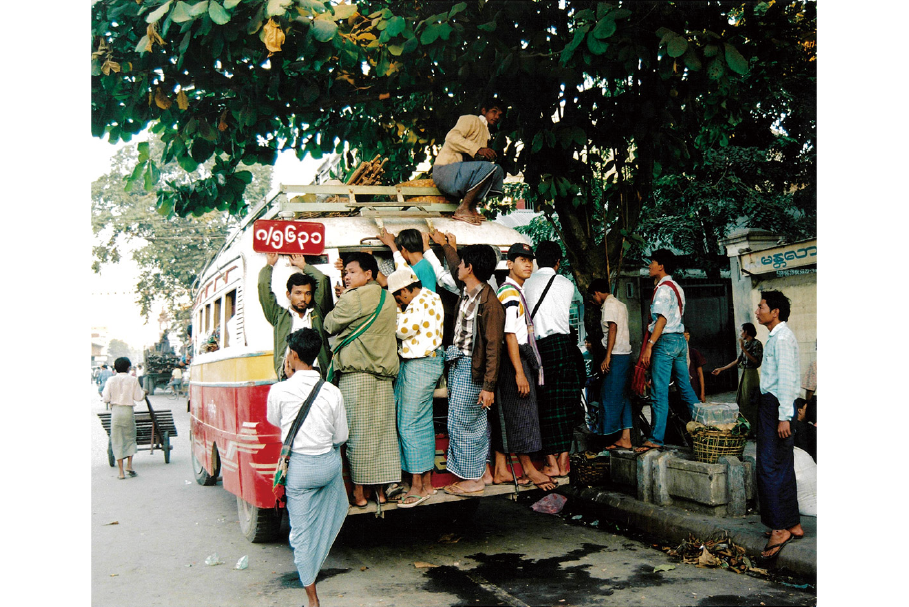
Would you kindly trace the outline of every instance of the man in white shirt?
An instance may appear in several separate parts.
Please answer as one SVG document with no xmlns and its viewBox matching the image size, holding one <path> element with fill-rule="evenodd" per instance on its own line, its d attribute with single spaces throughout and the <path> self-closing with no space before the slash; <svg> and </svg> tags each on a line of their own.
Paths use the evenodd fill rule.
<svg viewBox="0 0 909 607">
<path fill-rule="evenodd" d="M 294 560 L 310 605 L 318 605 L 315 579 L 346 517 L 348 510 L 347 494 L 343 480 L 340 447 L 349 438 L 346 412 L 340 389 L 325 381 L 291 444 L 291 454 L 286 483 L 287 508 L 291 529 L 289 541 L 294 551 Z M 312 366 L 322 347 L 322 339 L 316 330 L 305 328 L 292 332 L 287 339 L 289 351 L 284 363 L 287 380 L 272 385 L 267 400 L 267 421 L 281 430 L 282 441 L 286 439 L 302 405 L 321 378 L 319 373 Z"/>
<path fill-rule="evenodd" d="M 600 398 L 601 406 L 598 422 L 598 433 L 604 437 L 621 432 L 621 436 L 605 450 L 622 449 L 632 449 L 630 431 L 632 427 L 632 408 L 627 392 L 627 385 L 631 378 L 632 364 L 632 351 L 629 332 L 627 306 L 611 294 L 609 280 L 599 278 L 593 280 L 588 288 L 588 297 L 595 304 L 601 306 L 601 325 L 603 333 L 602 344 L 605 350 L 605 355 L 599 366 L 599 371 L 603 376 Z"/>
<path fill-rule="evenodd" d="M 576 289 L 570 279 L 557 274 L 562 256 L 562 249 L 556 242 L 544 241 L 537 246 L 535 251 L 538 268 L 525 282 L 523 287 L 545 376 L 544 384 L 536 388 L 541 436 L 546 463 L 541 473 L 551 477 L 563 477 L 569 474 L 569 455 L 574 429 L 582 420 L 582 409 L 580 403 L 582 379 L 578 374 L 580 353 L 569 323 L 570 310 Z"/>
</svg>

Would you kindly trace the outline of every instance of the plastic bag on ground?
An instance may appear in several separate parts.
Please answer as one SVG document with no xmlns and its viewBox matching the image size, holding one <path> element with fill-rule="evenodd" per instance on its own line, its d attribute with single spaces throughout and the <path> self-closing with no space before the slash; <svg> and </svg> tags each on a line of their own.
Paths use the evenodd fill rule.
<svg viewBox="0 0 909 607">
<path fill-rule="evenodd" d="M 794 446 L 794 468 L 796 477 L 798 505 L 800 514 L 806 516 L 817 516 L 817 464 L 807 452 Z"/>
<path fill-rule="evenodd" d="M 244 554 L 237 562 L 234 569 L 240 570 L 244 570 L 248 568 L 248 556 Z"/>
<path fill-rule="evenodd" d="M 534 503 L 531 507 L 531 509 L 537 512 L 549 514 L 558 514 L 563 508 L 568 499 L 560 494 L 553 493 L 546 496 Z"/>
<path fill-rule="evenodd" d="M 205 559 L 205 565 L 213 566 L 223 564 L 223 561 L 220 560 L 216 552 L 211 555 Z"/>
</svg>

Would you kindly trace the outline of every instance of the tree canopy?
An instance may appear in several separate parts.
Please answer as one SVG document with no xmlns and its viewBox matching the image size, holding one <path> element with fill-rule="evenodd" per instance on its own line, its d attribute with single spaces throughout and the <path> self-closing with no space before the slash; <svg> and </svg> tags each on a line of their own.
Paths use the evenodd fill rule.
<svg viewBox="0 0 909 607">
<path fill-rule="evenodd" d="M 811 207 L 814 190 L 816 13 L 814 3 L 801 0 L 756 2 L 623 2 L 496 0 L 447 1 L 373 0 L 353 4 L 300 0 L 207 0 L 192 2 L 165 0 L 101 0 L 92 7 L 92 135 L 126 140 L 149 126 L 165 143 L 161 157 L 140 159 L 130 177 L 157 192 L 156 205 L 165 214 L 200 216 L 214 208 L 240 213 L 252 163 L 272 164 L 279 150 L 291 149 L 300 157 L 343 151 L 345 142 L 365 159 L 379 153 L 390 158 L 388 176 L 406 178 L 418 162 L 432 156 L 459 115 L 474 112 L 485 97 L 495 94 L 511 105 L 491 144 L 507 172 L 522 175 L 534 206 L 554 217 L 580 288 L 614 268 L 635 239 L 644 208 L 654 204 L 654 180 L 666 176 L 696 175 L 707 154 L 734 145 L 759 149 L 790 168 L 778 187 L 798 190 Z M 174 161 L 187 170 L 215 157 L 210 177 L 185 183 L 159 183 L 159 164 Z"/>
<path fill-rule="evenodd" d="M 92 229 L 95 237 L 92 270 L 99 273 L 104 265 L 120 262 L 126 250 L 141 270 L 135 286 L 136 302 L 140 307 L 140 313 L 147 319 L 156 300 L 165 302 L 169 315 L 177 321 L 185 321 L 189 317 L 188 308 L 192 284 L 204 265 L 223 244 L 232 224 L 231 215 L 222 211 L 213 211 L 196 218 L 164 216 L 156 208 L 156 196 L 140 187 L 130 187 L 125 178 L 135 164 L 145 158 L 160 155 L 163 145 L 156 135 L 150 141 L 125 146 L 113 156 L 110 171 L 92 183 Z M 172 162 L 161 167 L 161 173 L 165 180 L 181 185 L 202 179 L 210 175 L 211 161 L 188 174 Z M 245 194 L 254 203 L 260 201 L 271 186 L 271 167 L 254 167 L 252 181 Z"/>
</svg>

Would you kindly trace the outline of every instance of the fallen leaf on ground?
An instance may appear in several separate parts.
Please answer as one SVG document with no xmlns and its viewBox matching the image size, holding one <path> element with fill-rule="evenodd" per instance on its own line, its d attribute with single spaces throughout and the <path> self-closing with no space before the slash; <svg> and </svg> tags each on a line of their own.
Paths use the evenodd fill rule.
<svg viewBox="0 0 909 607">
<path fill-rule="evenodd" d="M 452 533 L 442 535 L 439 539 L 437 543 L 457 543 L 461 538 Z"/>
<path fill-rule="evenodd" d="M 108 523 L 103 526 L 118 525 L 119 523 L 118 521 L 114 521 L 109 523 Z"/>
<path fill-rule="evenodd" d="M 421 562 L 419 561 L 414 563 L 415 568 L 433 568 L 438 566 L 427 562 Z"/>
<path fill-rule="evenodd" d="M 370 569 L 366 566 L 361 567 L 361 572 L 365 572 L 368 569 Z"/>
<path fill-rule="evenodd" d="M 701 554 L 698 559 L 698 565 L 700 566 L 715 567 L 719 564 L 718 561 L 710 551 L 706 547 L 702 549 Z"/>
<path fill-rule="evenodd" d="M 669 571 L 675 569 L 675 565 L 671 565 L 665 564 L 664 565 L 660 565 L 655 567 L 653 571 L 654 573 L 664 571 Z"/>
<path fill-rule="evenodd" d="M 120 574 L 113 573 L 115 574 L 110 574 L 110 577 L 116 577 Z"/>
</svg>

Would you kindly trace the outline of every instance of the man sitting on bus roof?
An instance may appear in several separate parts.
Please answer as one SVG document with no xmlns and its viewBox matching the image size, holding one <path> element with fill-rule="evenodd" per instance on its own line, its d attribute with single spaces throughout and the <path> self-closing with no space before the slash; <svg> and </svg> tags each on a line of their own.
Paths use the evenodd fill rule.
<svg viewBox="0 0 909 607">
<path fill-rule="evenodd" d="M 329 334 L 338 335 L 328 380 L 339 374 L 338 386 L 344 398 L 350 431 L 347 452 L 353 486 L 354 506 L 364 507 L 368 504 L 364 486 L 375 486 L 377 501 L 385 503 L 384 485 L 401 481 L 401 469 L 396 427 L 396 416 L 393 383 L 399 372 L 396 332 L 397 307 L 394 299 L 374 280 L 379 272 L 375 258 L 368 253 L 354 252 L 345 257 L 345 284 L 347 288 L 341 295 L 332 312 L 325 316 L 324 327 Z"/>
<path fill-rule="evenodd" d="M 330 280 L 321 272 L 306 262 L 304 255 L 290 255 L 290 264 L 302 271 L 291 274 L 287 281 L 287 297 L 289 304 L 287 309 L 279 305 L 271 287 L 274 266 L 280 255 L 276 253 L 266 253 L 266 264 L 260 271 L 258 281 L 258 291 L 259 301 L 266 319 L 273 326 L 274 352 L 274 364 L 276 376 L 281 380 L 284 376 L 284 361 L 287 354 L 286 337 L 293 331 L 303 328 L 312 328 L 319 333 L 323 341 L 323 346 L 314 365 L 324 377 L 329 365 L 330 353 L 327 337 L 323 327 L 323 320 L 326 314 L 331 311 Z"/>
</svg>

